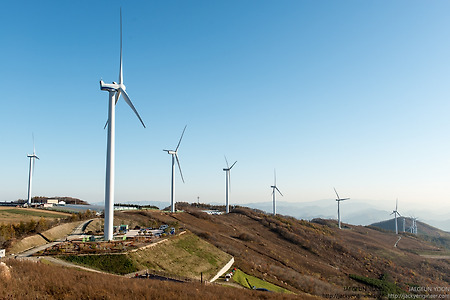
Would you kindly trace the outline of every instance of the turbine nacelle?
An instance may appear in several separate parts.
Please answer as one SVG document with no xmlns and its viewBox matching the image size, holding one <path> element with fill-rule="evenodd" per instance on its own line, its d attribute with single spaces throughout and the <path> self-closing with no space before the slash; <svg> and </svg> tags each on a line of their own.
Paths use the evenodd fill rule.
<svg viewBox="0 0 450 300">
<path fill-rule="evenodd" d="M 120 89 L 120 85 L 114 82 L 111 84 L 106 83 L 102 80 L 100 80 L 100 86 L 101 90 L 112 92 L 115 92 L 119 90 Z"/>
<path fill-rule="evenodd" d="M 162 150 L 168 153 L 169 154 L 173 155 L 177 155 L 177 151 L 171 150 Z"/>
<path fill-rule="evenodd" d="M 348 200 L 351 198 L 344 198 L 340 199 L 341 198 L 337 199 L 335 200 L 337 201 L 341 201 Z"/>
</svg>

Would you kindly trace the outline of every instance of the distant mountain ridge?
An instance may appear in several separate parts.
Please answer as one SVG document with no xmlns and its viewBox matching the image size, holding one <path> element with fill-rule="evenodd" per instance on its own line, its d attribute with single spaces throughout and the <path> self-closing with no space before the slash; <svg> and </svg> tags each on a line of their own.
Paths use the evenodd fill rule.
<svg viewBox="0 0 450 300">
<path fill-rule="evenodd" d="M 277 213 L 284 215 L 291 216 L 300 219 L 311 220 L 315 218 L 332 219 L 337 219 L 337 204 L 331 199 L 327 200 L 321 200 L 309 202 L 301 202 L 297 203 L 289 202 L 277 201 Z M 342 222 L 354 225 L 361 225 L 365 226 L 384 221 L 391 218 L 390 211 L 379 209 L 364 201 L 355 200 L 341 203 L 341 216 Z M 419 220 L 445 231 L 450 232 L 450 216 L 444 216 L 426 212 L 427 219 L 418 218 Z M 242 204 L 242 206 L 259 209 L 269 213 L 272 212 L 272 202 L 265 202 Z"/>
</svg>

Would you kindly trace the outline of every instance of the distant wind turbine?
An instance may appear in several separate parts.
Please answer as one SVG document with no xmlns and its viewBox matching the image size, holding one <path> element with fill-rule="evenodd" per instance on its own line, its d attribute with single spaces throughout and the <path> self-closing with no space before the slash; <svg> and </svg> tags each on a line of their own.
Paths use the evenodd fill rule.
<svg viewBox="0 0 450 300">
<path fill-rule="evenodd" d="M 340 202 L 343 201 L 351 199 L 349 198 L 340 198 L 335 188 L 334 189 L 334 190 L 337 196 L 337 199 L 336 200 L 338 204 L 338 225 L 339 229 L 341 229 L 341 225 L 340 210 Z"/>
<path fill-rule="evenodd" d="M 175 161 L 176 159 L 177 163 L 183 183 L 184 183 L 184 180 L 178 156 L 178 152 L 177 152 L 184 134 L 187 124 L 184 128 L 181 136 L 177 146 L 174 150 L 162 150 L 167 152 L 168 154 L 172 155 L 172 166 L 171 187 L 171 212 L 175 212 L 175 204 L 174 197 L 175 189 L 174 191 L 175 185 L 175 180 L 174 176 L 175 170 Z"/>
<path fill-rule="evenodd" d="M 34 172 L 35 160 L 40 158 L 35 154 L 35 153 L 34 134 L 33 137 L 33 154 L 30 155 L 30 154 L 26 156 L 30 159 L 29 171 L 28 188 L 28 192 L 27 205 L 29 206 L 31 205 L 32 191 L 32 180 Z"/>
<path fill-rule="evenodd" d="M 223 172 L 224 170 L 226 173 L 226 212 L 228 215 L 229 211 L 229 193 L 231 193 L 231 181 L 230 172 L 232 168 L 237 162 L 236 160 L 230 167 L 226 158 L 226 156 L 225 155 L 225 159 L 227 166 L 227 168 L 223 168 Z"/>
<path fill-rule="evenodd" d="M 276 172 L 274 168 L 274 185 L 272 186 L 271 187 L 273 191 L 272 190 L 273 202 L 273 214 L 275 217 L 276 213 L 276 192 L 274 191 L 278 191 L 278 192 L 282 197 L 283 195 L 276 185 Z"/>
<path fill-rule="evenodd" d="M 394 214 L 395 220 L 395 231 L 397 235 L 398 233 L 398 228 L 397 219 L 397 215 L 400 216 L 401 216 L 399 212 L 398 211 L 398 199 L 396 199 L 396 207 L 391 214 L 391 215 Z"/>
<path fill-rule="evenodd" d="M 413 234 L 417 234 L 417 219 L 419 218 L 415 217 L 410 217 L 411 221 L 411 226 L 408 230 Z"/>
<path fill-rule="evenodd" d="M 122 57 L 122 13 L 120 9 L 120 58 L 119 81 L 118 83 L 114 82 L 110 84 L 105 83 L 100 79 L 100 86 L 101 90 L 109 92 L 109 98 L 108 117 L 107 124 L 108 128 L 107 145 L 106 173 L 105 194 L 105 213 L 104 236 L 105 240 L 113 240 L 113 228 L 114 206 L 114 190 L 115 168 L 115 106 L 119 99 L 120 94 L 128 105 L 129 105 L 145 128 L 145 125 L 131 101 L 126 91 L 126 88 L 123 82 Z"/>
</svg>

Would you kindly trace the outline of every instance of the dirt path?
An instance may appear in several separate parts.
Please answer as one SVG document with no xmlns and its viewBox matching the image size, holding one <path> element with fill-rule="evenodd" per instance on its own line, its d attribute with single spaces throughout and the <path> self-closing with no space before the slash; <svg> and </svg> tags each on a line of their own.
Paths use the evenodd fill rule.
<svg viewBox="0 0 450 300">
<path fill-rule="evenodd" d="M 63 242 L 67 240 L 79 239 L 82 235 L 82 230 L 94 219 L 83 222 L 74 229 L 71 234 L 54 242 L 49 243 L 29 249 L 23 252 L 18 254 L 17 256 L 22 257 L 27 257 L 31 256 L 36 253 Z"/>
<path fill-rule="evenodd" d="M 445 259 L 450 260 L 450 256 L 448 255 L 419 255 L 422 257 L 430 259 Z"/>
</svg>

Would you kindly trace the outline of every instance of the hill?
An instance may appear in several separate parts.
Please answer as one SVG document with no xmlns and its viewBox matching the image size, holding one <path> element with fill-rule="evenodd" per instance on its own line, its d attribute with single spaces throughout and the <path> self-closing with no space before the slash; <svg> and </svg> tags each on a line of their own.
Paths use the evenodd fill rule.
<svg viewBox="0 0 450 300">
<path fill-rule="evenodd" d="M 231 256 L 189 232 L 182 232 L 180 235 L 174 236 L 143 248 L 121 253 L 109 254 L 77 255 L 60 255 L 59 258 L 72 262 L 88 266 L 105 272 L 123 275 L 149 270 L 152 273 L 156 273 L 160 275 L 167 275 L 178 278 L 182 278 L 191 281 L 200 281 L 202 275 L 205 280 L 213 278 L 222 267 L 227 264 Z"/>
<path fill-rule="evenodd" d="M 56 199 L 59 201 L 63 201 L 67 204 L 87 205 L 89 204 L 89 203 L 83 200 L 76 198 L 64 196 L 47 197 L 45 196 L 37 196 L 32 198 L 32 202 L 35 203 L 44 202 L 49 199 Z"/>
<path fill-rule="evenodd" d="M 390 294 L 410 293 L 410 289 L 447 287 L 450 280 L 450 264 L 448 259 L 431 259 L 418 254 L 425 252 L 443 252 L 438 247 L 413 235 L 404 235 L 395 249 L 394 245 L 399 237 L 391 232 L 376 228 L 343 224 L 343 229 L 339 231 L 335 220 L 315 219 L 311 221 L 298 220 L 292 217 L 274 216 L 246 208 L 238 208 L 225 215 L 210 215 L 199 210 L 194 206 L 185 206 L 185 212 L 170 213 L 152 210 L 115 211 L 116 221 L 135 226 L 158 226 L 162 223 L 187 228 L 195 239 L 201 238 L 206 248 L 208 243 L 236 258 L 234 266 L 238 269 L 236 282 L 242 281 L 250 286 L 260 279 L 284 288 L 306 299 L 312 295 L 319 298 L 346 298 L 350 297 L 385 298 Z M 161 289 L 172 289 L 175 294 L 153 297 L 159 299 L 191 297 L 202 299 L 201 291 L 213 299 L 233 298 L 290 299 L 290 295 L 251 291 L 231 288 L 209 287 L 205 290 L 194 283 L 164 283 L 135 279 L 114 279 L 108 274 L 97 274 L 93 277 L 89 274 L 75 272 L 77 280 L 60 270 L 42 268 L 42 274 L 51 270 L 58 280 L 54 286 L 35 274 L 35 267 L 14 261 L 13 273 L 17 271 L 14 283 L 0 282 L 0 298 L 5 297 L 1 291 L 11 290 L 10 298 L 25 298 L 19 286 L 26 286 L 30 296 L 37 298 L 51 297 L 58 298 L 71 297 L 67 292 L 77 293 L 72 283 L 77 282 L 78 291 L 85 291 L 87 286 L 93 287 L 86 292 L 94 298 L 121 298 L 125 295 L 132 298 L 144 298 L 141 285 L 145 285 L 157 295 L 163 295 Z M 177 268 L 189 271 L 199 264 L 199 260 L 194 260 L 198 246 L 193 248 L 173 240 L 171 254 L 184 248 L 189 255 L 183 257 L 184 267 L 178 262 L 170 263 L 171 259 L 156 251 L 143 258 L 132 258 L 134 262 L 146 267 L 157 269 L 153 264 L 161 265 L 164 272 L 178 274 Z M 31 268 L 30 275 L 21 276 L 22 268 Z M 180 285 L 186 290 L 186 294 L 179 294 Z M 198 254 L 204 259 L 209 260 L 204 254 Z M 91 294 L 94 289 L 99 295 Z M 248 276 L 244 282 L 242 276 Z"/>
<path fill-rule="evenodd" d="M 57 266 L 18 260 L 7 260 L 7 265 L 11 266 L 10 277 L 0 275 L 0 299 L 113 299 L 175 299 L 188 300 L 193 299 L 204 300 L 227 299 L 298 299 L 297 297 L 283 294 L 267 293 L 256 291 L 208 285 L 202 285 L 198 283 L 180 283 L 164 281 L 143 279 L 131 279 L 108 274 L 86 272 L 70 268 L 64 268 Z"/>
<path fill-rule="evenodd" d="M 140 212 L 134 211 L 120 212 L 118 216 L 135 220 L 137 216 L 158 222 L 178 222 L 202 238 L 235 257 L 237 267 L 247 273 L 298 293 L 307 293 L 322 296 L 351 294 L 356 290 L 363 294 L 372 294 L 383 293 L 383 289 L 368 290 L 366 284 L 356 278 L 371 280 L 386 280 L 406 292 L 412 286 L 446 286 L 450 280 L 450 266 L 447 260 L 434 260 L 426 259 L 410 250 L 439 251 L 436 246 L 412 236 L 405 236 L 396 248 L 392 247 L 398 238 L 395 234 L 372 229 L 367 227 L 346 225 L 343 230 L 339 230 L 335 221 L 318 219 L 311 222 L 299 220 L 289 217 L 273 216 L 249 209 L 239 208 L 226 215 L 209 215 L 193 208 L 183 213 Z"/>
<path fill-rule="evenodd" d="M 445 248 L 450 251 L 450 233 L 439 229 L 423 222 L 416 221 L 417 227 L 417 235 L 420 239 L 431 242 L 440 247 Z M 395 232 L 395 218 L 381 222 L 378 222 L 371 225 L 372 227 L 376 227 L 385 230 Z M 404 229 L 407 231 L 410 226 L 412 226 L 412 218 L 399 217 L 397 220 L 399 233 L 408 234 L 408 232 L 403 232 Z M 403 226 L 405 223 L 405 229 Z"/>
<path fill-rule="evenodd" d="M 341 203 L 341 217 L 343 221 L 350 224 L 367 226 L 373 223 L 380 222 L 388 218 L 392 211 L 384 209 L 383 206 L 374 201 L 355 199 L 351 199 L 351 202 L 345 203 Z M 321 200 L 306 202 L 293 202 L 277 201 L 277 212 L 283 215 L 292 216 L 299 219 L 311 220 L 315 218 L 332 219 L 337 219 L 337 205 L 334 199 Z M 450 206 L 448 205 L 433 210 L 414 207 L 410 207 L 404 211 L 402 210 L 402 215 L 409 216 L 413 215 L 417 216 L 423 221 L 433 226 L 450 232 L 450 220 L 447 212 L 450 208 Z M 272 201 L 244 204 L 243 206 L 262 210 L 268 213 L 272 212 Z"/>
</svg>

